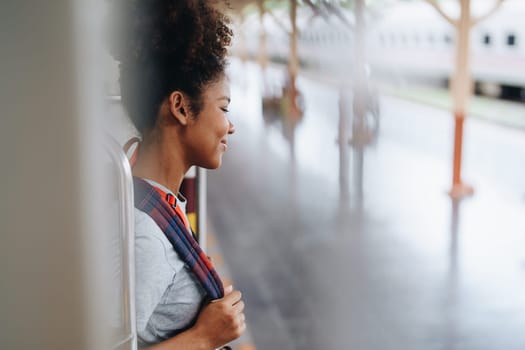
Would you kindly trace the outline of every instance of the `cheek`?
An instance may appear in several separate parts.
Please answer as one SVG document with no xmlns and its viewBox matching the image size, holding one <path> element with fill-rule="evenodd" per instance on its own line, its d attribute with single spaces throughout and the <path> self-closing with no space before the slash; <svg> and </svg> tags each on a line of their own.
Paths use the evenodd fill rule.
<svg viewBox="0 0 525 350">
<path fill-rule="evenodd" d="M 229 126 L 229 122 L 227 118 L 223 118 L 223 135 L 227 135 L 228 134 Z"/>
<path fill-rule="evenodd" d="M 229 126 L 229 121 L 222 113 L 215 118 L 215 128 L 217 131 L 218 136 L 221 138 L 228 134 Z"/>
</svg>

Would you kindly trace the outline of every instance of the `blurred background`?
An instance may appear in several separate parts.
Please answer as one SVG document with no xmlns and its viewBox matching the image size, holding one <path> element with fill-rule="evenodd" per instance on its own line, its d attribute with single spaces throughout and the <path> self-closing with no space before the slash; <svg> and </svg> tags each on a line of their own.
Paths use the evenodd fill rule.
<svg viewBox="0 0 525 350">
<path fill-rule="evenodd" d="M 198 172 L 200 236 L 203 244 L 219 254 L 215 260 L 243 294 L 249 331 L 233 349 L 419 349 L 520 350 L 525 348 L 525 60 L 525 2 L 521 0 L 356 0 L 338 1 L 294 0 L 231 0 L 221 7 L 230 13 L 235 36 L 228 69 L 231 85 L 230 117 L 236 128 L 220 170 Z M 85 349 L 134 349 L 132 253 L 126 233 L 131 229 L 122 199 L 126 198 L 126 162 L 116 150 L 136 133 L 120 106 L 117 64 L 109 57 L 101 39 L 106 3 L 58 0 L 51 4 L 5 1 L 0 5 L 2 56 L 0 152 L 2 162 L 0 228 L 2 265 L 1 348 Z"/>
</svg>

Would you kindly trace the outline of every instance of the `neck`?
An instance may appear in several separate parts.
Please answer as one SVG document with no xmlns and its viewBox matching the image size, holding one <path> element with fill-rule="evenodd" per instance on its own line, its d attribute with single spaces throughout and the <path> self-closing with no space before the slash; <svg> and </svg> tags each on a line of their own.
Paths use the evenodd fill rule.
<svg viewBox="0 0 525 350">
<path fill-rule="evenodd" d="M 177 145 L 177 137 L 169 136 L 160 131 L 154 131 L 145 137 L 140 146 L 137 159 L 132 171 L 133 175 L 139 177 L 152 180 L 166 187 L 175 193 L 178 193 L 185 174 L 190 167 L 184 161 L 182 152 L 182 148 Z"/>
</svg>

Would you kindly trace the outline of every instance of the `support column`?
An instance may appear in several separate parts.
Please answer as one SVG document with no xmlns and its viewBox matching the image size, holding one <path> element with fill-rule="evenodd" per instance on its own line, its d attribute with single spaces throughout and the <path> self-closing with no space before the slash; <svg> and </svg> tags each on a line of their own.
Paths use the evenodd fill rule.
<svg viewBox="0 0 525 350">
<path fill-rule="evenodd" d="M 365 148 L 367 131 L 365 120 L 367 104 L 366 101 L 367 95 L 366 86 L 365 55 L 364 30 L 365 32 L 364 13 L 365 5 L 364 0 L 355 0 L 355 29 L 354 80 L 353 120 L 352 127 L 352 137 L 351 142 L 354 152 L 353 162 L 354 172 L 354 184 L 355 188 L 354 192 L 356 203 L 361 205 L 363 197 L 364 152 Z"/>
<path fill-rule="evenodd" d="M 180 192 L 183 194 L 187 201 L 186 208 L 186 213 L 188 217 L 190 225 L 196 236 L 200 246 L 205 252 L 206 244 L 206 190 L 206 173 L 205 169 L 198 167 L 192 167 L 185 176 L 181 186 Z"/>
<path fill-rule="evenodd" d="M 298 66 L 297 33 L 297 0 L 290 0 L 290 21 L 291 25 L 290 42 L 290 50 L 288 64 L 289 81 L 288 92 L 289 104 L 288 102 L 289 109 L 287 115 L 285 116 L 287 125 L 286 129 L 287 129 L 290 145 L 291 160 L 295 160 L 295 129 L 300 117 L 300 111 L 297 102 L 298 92 L 296 86 L 296 80 L 298 72 Z"/>
<path fill-rule="evenodd" d="M 456 31 L 457 34 L 456 57 L 455 71 L 452 88 L 455 109 L 454 116 L 454 141 L 453 164 L 452 187 L 449 193 L 453 198 L 461 198 L 473 194 L 473 188 L 462 181 L 461 173 L 463 138 L 463 128 L 472 87 L 472 81 L 470 73 L 470 59 L 469 55 L 470 49 L 470 45 L 469 36 L 471 23 L 470 4 L 470 0 L 461 0 L 461 12 Z"/>
<path fill-rule="evenodd" d="M 267 68 L 268 62 L 267 54 L 266 49 L 266 33 L 264 25 L 264 19 L 265 11 L 264 0 L 258 0 L 257 3 L 259 11 L 260 30 L 259 37 L 259 42 L 258 61 L 263 71 Z"/>
</svg>

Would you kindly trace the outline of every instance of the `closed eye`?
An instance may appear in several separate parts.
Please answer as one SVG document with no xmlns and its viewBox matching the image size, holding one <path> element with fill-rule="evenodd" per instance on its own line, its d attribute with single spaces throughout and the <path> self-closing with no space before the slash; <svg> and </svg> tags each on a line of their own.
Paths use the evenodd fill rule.
<svg viewBox="0 0 525 350">
<path fill-rule="evenodd" d="M 222 111 L 226 113 L 227 113 L 230 111 L 226 108 L 221 108 Z"/>
</svg>

